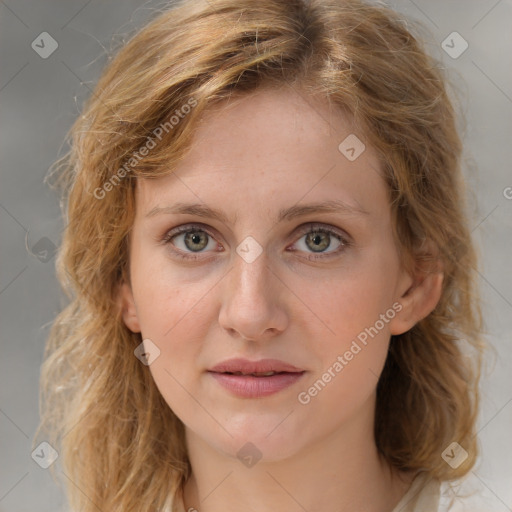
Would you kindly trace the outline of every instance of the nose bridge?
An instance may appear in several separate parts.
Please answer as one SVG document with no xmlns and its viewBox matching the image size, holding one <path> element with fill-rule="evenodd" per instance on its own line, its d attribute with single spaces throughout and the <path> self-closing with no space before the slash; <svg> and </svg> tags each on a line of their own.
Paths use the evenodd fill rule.
<svg viewBox="0 0 512 512">
<path fill-rule="evenodd" d="M 238 253 L 233 262 L 234 267 L 231 273 L 231 292 L 235 295 L 239 301 L 251 303 L 256 307 L 261 307 L 264 303 L 270 299 L 270 291 L 273 287 L 271 282 L 275 277 L 268 267 L 268 259 L 264 249 L 259 255 L 246 258 L 243 253 L 241 257 Z M 241 243 L 236 252 L 244 250 Z M 252 247 L 249 251 L 253 251 Z"/>
<path fill-rule="evenodd" d="M 233 263 L 233 267 L 229 273 L 226 283 L 223 289 L 221 309 L 219 317 L 219 324 L 231 333 L 236 332 L 244 338 L 256 340 L 271 332 L 273 333 L 284 330 L 286 323 L 286 316 L 282 306 L 278 303 L 280 294 L 276 287 L 276 277 L 269 267 L 269 263 L 264 250 L 253 260 L 236 254 Z"/>
</svg>

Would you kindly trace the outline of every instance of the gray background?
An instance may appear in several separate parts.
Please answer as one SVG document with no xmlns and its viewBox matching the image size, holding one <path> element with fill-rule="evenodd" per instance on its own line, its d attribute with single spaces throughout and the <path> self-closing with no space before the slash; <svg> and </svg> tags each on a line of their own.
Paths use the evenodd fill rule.
<svg viewBox="0 0 512 512">
<path fill-rule="evenodd" d="M 70 0 L 66 1 L 0 0 L 1 72 L 0 76 L 1 154 L 0 225 L 2 235 L 0 275 L 0 293 L 2 349 L 0 383 L 0 512 L 51 511 L 62 510 L 64 499 L 47 470 L 40 468 L 31 457 L 31 443 L 38 421 L 38 382 L 45 341 L 51 323 L 63 301 L 55 276 L 53 248 L 59 244 L 62 225 L 57 195 L 42 183 L 49 167 L 64 150 L 63 139 L 98 78 L 109 51 L 125 38 L 150 17 L 157 3 L 132 0 Z M 510 345 L 512 328 L 512 274 L 511 270 L 512 222 L 512 149 L 512 74 L 510 64 L 512 52 L 512 0 L 462 1 L 393 0 L 385 3 L 426 25 L 429 51 L 442 60 L 458 91 L 466 122 L 464 138 L 468 163 L 465 175 L 477 194 L 472 223 L 474 235 L 482 253 L 480 280 L 484 301 L 488 340 L 495 348 L 495 355 L 490 354 L 484 376 L 482 410 L 479 422 L 482 456 L 464 485 L 476 491 L 471 510 L 504 512 L 512 509 L 512 452 L 510 437 L 512 422 L 512 350 Z M 469 43 L 468 49 L 457 58 L 450 57 L 440 45 L 454 30 Z M 43 32 L 47 32 L 59 43 L 56 51 L 44 60 L 30 45 Z"/>
</svg>

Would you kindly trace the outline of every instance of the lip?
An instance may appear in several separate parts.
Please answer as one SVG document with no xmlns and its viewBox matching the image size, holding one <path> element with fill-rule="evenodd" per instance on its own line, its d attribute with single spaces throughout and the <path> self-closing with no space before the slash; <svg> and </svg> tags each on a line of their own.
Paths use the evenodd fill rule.
<svg viewBox="0 0 512 512">
<path fill-rule="evenodd" d="M 288 363 L 275 359 L 264 359 L 257 361 L 251 361 L 244 359 L 237 358 L 225 361 L 214 366 L 207 371 L 219 384 L 236 396 L 247 398 L 260 398 L 274 394 L 291 386 L 301 379 L 306 371 Z M 247 375 L 252 373 L 265 373 L 268 372 L 277 372 L 271 376 L 259 376 Z M 246 375 L 233 375 L 234 372 L 241 372 Z"/>
<path fill-rule="evenodd" d="M 241 358 L 234 358 L 222 362 L 209 369 L 209 371 L 220 373 L 227 372 L 240 372 L 248 374 L 252 373 L 271 372 L 269 371 L 294 373 L 297 372 L 303 372 L 304 370 L 277 359 L 263 359 L 256 361 L 252 361 Z"/>
</svg>

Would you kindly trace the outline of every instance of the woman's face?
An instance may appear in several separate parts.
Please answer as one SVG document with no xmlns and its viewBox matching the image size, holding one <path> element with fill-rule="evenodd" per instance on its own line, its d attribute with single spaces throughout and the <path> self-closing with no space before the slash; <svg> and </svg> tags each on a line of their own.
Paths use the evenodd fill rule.
<svg viewBox="0 0 512 512">
<path fill-rule="evenodd" d="M 264 90 L 231 102 L 205 116 L 196 133 L 192 150 L 171 175 L 153 180 L 139 180 L 136 193 L 137 210 L 130 243 L 131 287 L 123 286 L 124 321 L 131 330 L 142 333 L 150 363 L 149 370 L 168 405 L 183 422 L 188 432 L 222 453 L 234 456 L 249 442 L 256 446 L 262 457 L 273 461 L 295 454 L 334 433 L 355 425 L 367 427 L 372 418 L 377 382 L 386 358 L 390 334 L 399 334 L 400 300 L 413 281 L 401 268 L 394 240 L 386 186 L 381 176 L 376 155 L 361 132 L 354 131 L 347 118 L 326 103 L 288 90 Z M 336 202 L 336 210 L 328 211 L 313 205 Z M 235 358 L 246 362 L 220 365 Z M 246 375 L 255 372 L 272 372 L 266 376 Z M 276 361 L 253 365 L 266 358 Z"/>
</svg>

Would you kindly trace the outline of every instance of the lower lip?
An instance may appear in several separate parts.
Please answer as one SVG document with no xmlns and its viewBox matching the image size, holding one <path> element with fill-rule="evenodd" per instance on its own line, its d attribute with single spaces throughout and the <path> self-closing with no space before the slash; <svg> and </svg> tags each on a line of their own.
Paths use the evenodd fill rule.
<svg viewBox="0 0 512 512">
<path fill-rule="evenodd" d="M 248 398 L 258 398 L 271 395 L 291 386 L 300 380 L 305 372 L 287 373 L 280 373 L 272 376 L 262 377 L 236 375 L 223 373 L 209 372 L 222 386 L 237 396 Z"/>
</svg>

